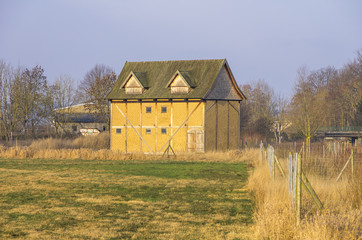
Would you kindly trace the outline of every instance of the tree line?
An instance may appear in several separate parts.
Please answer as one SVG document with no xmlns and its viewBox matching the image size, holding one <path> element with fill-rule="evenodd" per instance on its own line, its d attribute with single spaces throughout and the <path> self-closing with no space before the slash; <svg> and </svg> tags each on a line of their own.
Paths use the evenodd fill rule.
<svg viewBox="0 0 362 240">
<path fill-rule="evenodd" d="M 25 138 L 31 138 L 39 136 L 42 129 L 46 126 L 54 125 L 56 130 L 62 127 L 62 124 L 67 121 L 66 117 L 69 110 L 69 106 L 79 103 L 85 103 L 86 108 L 105 122 L 109 122 L 109 112 L 108 103 L 105 97 L 108 92 L 116 81 L 116 75 L 112 69 L 104 65 L 96 65 L 88 72 L 80 83 L 78 87 L 74 87 L 74 80 L 68 75 L 63 75 L 58 77 L 53 84 L 49 84 L 41 66 L 36 66 L 32 68 L 13 67 L 4 61 L 0 61 L 0 134 L 2 139 L 9 140 L 20 137 Z"/>
<path fill-rule="evenodd" d="M 299 68 L 292 97 L 288 99 L 274 92 L 273 88 L 264 80 L 259 80 L 253 83 L 240 86 L 247 98 L 241 105 L 241 130 L 242 136 L 255 137 L 261 139 L 273 139 L 277 142 L 289 139 L 304 138 L 309 142 L 317 130 L 324 126 L 362 126 L 362 49 L 357 51 L 356 58 L 339 69 L 330 66 L 316 70 L 310 70 L 304 66 Z M 77 87 L 73 85 L 75 81 L 68 75 L 60 76 L 50 85 L 41 66 L 30 68 L 14 67 L 4 61 L 0 61 L 0 135 L 2 139 L 10 140 L 16 137 L 24 137 L 29 138 L 38 136 L 42 126 L 54 126 L 57 132 L 67 120 L 69 106 L 79 103 L 84 103 L 86 108 L 109 125 L 109 106 L 105 96 L 111 89 L 116 81 L 116 74 L 110 67 L 98 64 L 85 74 L 84 78 Z"/>
<path fill-rule="evenodd" d="M 242 85 L 241 88 L 249 100 L 242 103 L 241 110 L 241 126 L 242 136 L 256 136 L 260 139 L 270 139 L 274 138 L 276 142 L 280 142 L 284 139 L 293 139 L 302 138 L 309 142 L 316 132 L 323 127 L 339 127 L 362 126 L 362 50 L 358 50 L 353 60 L 339 69 L 330 66 L 316 70 L 310 70 L 304 66 L 299 68 L 297 72 L 297 78 L 294 87 L 294 91 L 290 99 L 286 99 L 280 95 L 274 93 L 273 89 L 263 80 L 259 80 L 251 84 Z"/>
</svg>

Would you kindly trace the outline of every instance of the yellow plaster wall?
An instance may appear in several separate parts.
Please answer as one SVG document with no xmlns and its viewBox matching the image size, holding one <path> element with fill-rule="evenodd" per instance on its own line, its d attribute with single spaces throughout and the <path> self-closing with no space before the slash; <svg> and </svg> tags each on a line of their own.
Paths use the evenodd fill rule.
<svg viewBox="0 0 362 240">
<path fill-rule="evenodd" d="M 157 125 L 160 126 L 165 126 L 169 127 L 171 122 L 171 103 L 169 102 L 164 102 L 166 103 L 161 102 L 159 103 L 157 103 Z M 166 107 L 167 108 L 167 112 L 166 113 L 162 113 L 161 110 L 162 107 Z"/>
<path fill-rule="evenodd" d="M 112 126 L 124 126 L 126 122 L 125 118 L 122 116 L 120 112 L 117 108 L 117 107 L 124 113 L 126 112 L 125 103 L 112 103 L 111 106 L 112 110 L 112 114 L 111 118 Z"/>
<path fill-rule="evenodd" d="M 176 131 L 186 118 L 188 114 L 187 109 L 187 103 L 185 102 L 173 102 L 172 105 L 173 105 L 172 128 L 172 133 L 176 132 Z M 186 128 L 187 122 L 182 125 L 182 126 L 178 131 L 174 137 L 172 141 L 172 146 L 175 152 L 186 152 L 187 150 L 187 133 Z"/>
<path fill-rule="evenodd" d="M 156 105 L 154 102 L 142 102 L 142 126 L 155 126 L 156 121 L 155 117 Z M 151 107 L 151 113 L 146 113 L 146 107 Z"/>
<path fill-rule="evenodd" d="M 126 121 L 118 109 L 118 108 L 124 113 L 126 113 L 126 107 L 125 103 L 116 102 L 112 102 L 114 103 L 111 103 L 111 125 L 112 123 L 111 130 L 111 148 L 114 149 L 124 152 L 126 151 L 125 146 L 125 137 L 126 131 L 125 127 L 126 125 Z M 116 134 L 116 128 L 121 128 L 121 134 Z"/>
<path fill-rule="evenodd" d="M 121 134 L 116 134 L 116 128 L 111 128 L 111 133 L 112 137 L 111 138 L 112 142 L 111 143 L 112 149 L 115 149 L 120 151 L 125 152 L 125 143 L 124 139 L 125 133 L 125 128 L 122 128 L 121 130 Z"/>
<path fill-rule="evenodd" d="M 171 128 L 169 127 L 159 127 L 161 128 L 157 128 L 157 151 L 161 152 L 166 150 L 165 149 L 167 148 L 168 144 L 168 140 L 170 137 L 171 136 L 170 131 Z M 162 128 L 165 128 L 166 130 L 166 134 L 162 134 Z M 161 149 L 162 147 L 164 148 L 162 149 Z M 162 146 L 166 146 L 164 147 Z"/>
<path fill-rule="evenodd" d="M 173 139 L 172 146 L 174 150 L 174 151 L 179 152 L 186 152 L 187 150 L 187 131 L 185 127 L 182 128 L 178 130 L 180 131 L 178 131 Z"/>
<path fill-rule="evenodd" d="M 129 152 L 151 152 L 147 144 L 149 145 L 153 152 L 163 152 L 168 145 L 168 141 L 172 134 L 178 130 L 171 142 L 173 149 L 177 152 L 183 152 L 187 151 L 187 130 L 196 128 L 203 129 L 204 115 L 204 103 L 198 104 L 198 102 L 145 102 L 132 102 L 112 103 L 112 129 L 111 133 L 112 143 L 112 149 Z M 116 107 L 117 105 L 133 125 L 133 129 Z M 198 107 L 186 122 L 182 124 L 187 117 L 197 106 Z M 122 128 L 122 134 L 116 134 L 116 130 L 117 126 Z M 167 113 L 161 113 L 161 107 L 167 107 Z M 167 133 L 162 135 L 161 128 L 166 128 Z M 146 113 L 146 107 L 151 107 L 151 113 Z M 137 130 L 146 143 L 143 142 L 136 132 Z M 151 133 L 146 135 L 146 129 L 150 129 Z M 182 125 L 181 128 L 177 129 Z"/>
<path fill-rule="evenodd" d="M 195 126 L 201 126 L 203 125 L 204 117 L 204 113 L 203 115 L 204 110 L 203 109 L 204 103 L 199 104 L 198 102 L 190 102 L 188 103 L 189 107 L 189 113 L 190 113 L 195 109 L 194 113 L 191 115 L 188 121 L 189 128 L 190 127 Z"/>
<path fill-rule="evenodd" d="M 151 134 L 146 134 L 146 129 L 149 127 L 146 127 L 142 129 L 142 136 L 144 140 L 145 140 L 148 145 L 148 147 L 146 144 L 142 143 L 142 151 L 145 152 L 151 152 L 150 147 L 152 150 L 152 152 L 155 152 L 157 150 L 155 149 L 156 143 L 156 131 L 155 133 L 156 128 L 150 128 L 151 130 Z"/>
<path fill-rule="evenodd" d="M 175 127 L 176 126 L 180 126 L 187 116 L 187 106 L 185 102 L 173 102 L 173 121 L 172 119 L 173 124 L 171 124 Z"/>
<path fill-rule="evenodd" d="M 136 102 L 129 102 L 125 105 L 127 105 L 127 117 L 133 126 L 140 126 L 140 104 L 142 103 Z"/>
</svg>

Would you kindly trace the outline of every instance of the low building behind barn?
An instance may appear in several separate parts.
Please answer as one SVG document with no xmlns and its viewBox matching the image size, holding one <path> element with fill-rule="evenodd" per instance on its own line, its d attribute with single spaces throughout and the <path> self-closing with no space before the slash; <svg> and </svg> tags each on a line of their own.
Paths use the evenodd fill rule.
<svg viewBox="0 0 362 240">
<path fill-rule="evenodd" d="M 54 110 L 54 114 L 53 125 L 57 134 L 66 135 L 79 135 L 81 134 L 85 136 L 93 135 L 97 135 L 101 132 L 108 130 L 108 123 L 101 117 L 93 111 L 89 110 L 86 106 L 88 104 L 78 104 L 67 107 L 62 108 L 58 108 Z"/>
</svg>

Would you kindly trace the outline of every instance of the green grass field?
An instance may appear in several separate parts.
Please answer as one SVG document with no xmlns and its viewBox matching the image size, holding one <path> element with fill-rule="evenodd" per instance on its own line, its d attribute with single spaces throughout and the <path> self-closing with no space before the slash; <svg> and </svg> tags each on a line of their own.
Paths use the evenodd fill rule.
<svg viewBox="0 0 362 240">
<path fill-rule="evenodd" d="M 253 202 L 245 189 L 248 176 L 248 169 L 244 163 L 203 162 L 189 162 L 161 160 L 157 161 L 129 161 L 39 160 L 35 159 L 27 160 L 0 159 L 0 239 L 156 239 L 247 239 L 253 211 Z"/>
</svg>

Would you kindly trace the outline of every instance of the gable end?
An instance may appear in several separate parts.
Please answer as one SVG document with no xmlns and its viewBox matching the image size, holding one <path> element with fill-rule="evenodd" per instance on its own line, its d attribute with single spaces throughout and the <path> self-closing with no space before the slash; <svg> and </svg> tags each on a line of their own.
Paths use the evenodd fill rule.
<svg viewBox="0 0 362 240">
<path fill-rule="evenodd" d="M 145 77 L 145 73 L 139 73 L 131 72 L 123 83 L 120 88 L 124 88 L 126 94 L 142 94 L 145 90 L 146 81 Z"/>
<path fill-rule="evenodd" d="M 211 88 L 204 98 L 208 99 L 233 100 L 241 101 L 245 99 L 245 97 L 237 85 L 232 73 L 226 61 L 225 62 L 225 63 L 221 68 Z"/>
<path fill-rule="evenodd" d="M 176 73 L 175 73 L 167 84 L 166 87 L 171 89 L 170 90 L 171 94 L 186 94 L 190 92 L 195 86 L 195 85 L 191 78 L 189 73 L 185 71 L 181 71 L 177 70 Z"/>
</svg>

